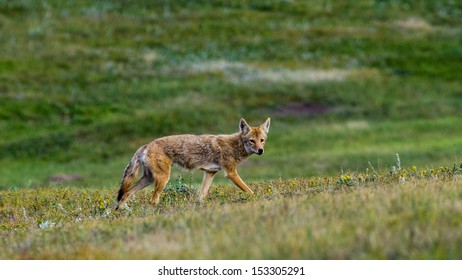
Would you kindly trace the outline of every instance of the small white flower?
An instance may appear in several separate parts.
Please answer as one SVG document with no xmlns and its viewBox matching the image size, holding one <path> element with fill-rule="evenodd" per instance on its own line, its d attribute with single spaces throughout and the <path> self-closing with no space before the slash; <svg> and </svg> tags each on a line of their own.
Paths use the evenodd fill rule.
<svg viewBox="0 0 462 280">
<path fill-rule="evenodd" d="M 49 227 L 52 227 L 56 224 L 51 222 L 47 220 L 45 221 L 44 221 L 40 223 L 38 224 L 40 225 L 38 225 L 40 229 L 45 229 Z"/>
<path fill-rule="evenodd" d="M 58 208 L 60 208 L 63 212 L 67 213 L 67 212 L 64 208 L 62 204 L 57 204 Z"/>
</svg>

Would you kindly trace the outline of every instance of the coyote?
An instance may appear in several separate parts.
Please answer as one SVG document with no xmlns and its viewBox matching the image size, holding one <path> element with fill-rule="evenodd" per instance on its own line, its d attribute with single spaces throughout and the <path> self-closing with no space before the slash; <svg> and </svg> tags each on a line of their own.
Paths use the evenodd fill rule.
<svg viewBox="0 0 462 280">
<path fill-rule="evenodd" d="M 175 135 L 159 138 L 141 147 L 137 150 L 125 169 L 118 195 L 116 210 L 123 206 L 131 195 L 153 183 L 155 187 L 151 200 L 151 204 L 157 204 L 164 188 L 169 180 L 171 167 L 173 163 L 190 170 L 198 169 L 205 171 L 199 197 L 199 202 L 206 196 L 211 183 L 216 173 L 223 169 L 226 177 L 230 179 L 235 185 L 243 191 L 253 194 L 252 190 L 243 182 L 237 172 L 237 166 L 245 159 L 254 153 L 262 156 L 270 125 L 270 117 L 258 127 L 250 127 L 242 117 L 239 124 L 239 132 L 227 135 Z M 142 171 L 142 176 L 136 184 L 132 185 L 140 166 Z"/>
</svg>

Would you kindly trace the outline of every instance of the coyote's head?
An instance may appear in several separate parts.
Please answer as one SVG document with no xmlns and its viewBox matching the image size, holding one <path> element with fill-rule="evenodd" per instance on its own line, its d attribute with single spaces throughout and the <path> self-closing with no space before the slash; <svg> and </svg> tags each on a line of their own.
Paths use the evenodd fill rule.
<svg viewBox="0 0 462 280">
<path fill-rule="evenodd" d="M 250 127 L 245 120 L 241 117 L 239 127 L 242 134 L 242 138 L 245 150 L 249 154 L 255 154 L 262 155 L 264 151 L 264 147 L 267 137 L 269 131 L 270 123 L 270 117 L 262 124 L 258 127 Z"/>
</svg>

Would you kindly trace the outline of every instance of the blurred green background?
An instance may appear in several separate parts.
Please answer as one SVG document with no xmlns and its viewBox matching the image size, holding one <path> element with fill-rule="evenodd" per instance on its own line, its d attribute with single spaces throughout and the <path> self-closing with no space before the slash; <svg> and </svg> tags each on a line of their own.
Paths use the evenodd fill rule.
<svg viewBox="0 0 462 280">
<path fill-rule="evenodd" d="M 429 167 L 462 162 L 462 2 L 449 0 L 433 1 L 378 0 L 343 1 L 251 0 L 163 1 L 64 1 L 0 0 L 0 185 L 1 189 L 55 185 L 117 188 L 124 167 L 139 146 L 163 135 L 183 133 L 232 133 L 238 130 L 239 117 L 245 117 L 251 125 L 258 125 L 270 116 L 272 124 L 265 155 L 252 157 L 239 169 L 244 181 L 328 175 L 371 168 L 386 170 L 395 165 L 397 152 L 403 166 Z M 190 173 L 176 168 L 171 179 L 199 183 L 203 172 Z"/>
</svg>

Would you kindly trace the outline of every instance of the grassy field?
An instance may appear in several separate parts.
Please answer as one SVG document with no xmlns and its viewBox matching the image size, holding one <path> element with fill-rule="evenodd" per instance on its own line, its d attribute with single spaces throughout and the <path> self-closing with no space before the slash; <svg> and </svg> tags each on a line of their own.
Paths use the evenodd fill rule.
<svg viewBox="0 0 462 280">
<path fill-rule="evenodd" d="M 223 185 L 213 188 L 208 199 L 204 203 L 196 204 L 197 191 L 187 185 L 179 184 L 168 189 L 156 208 L 149 205 L 150 191 L 138 192 L 131 201 L 129 210 L 114 211 L 113 191 L 106 189 L 44 188 L 2 192 L 2 230 L 0 258 L 15 259 L 460 259 L 462 242 L 460 214 L 462 210 L 462 165 L 444 168 L 419 170 L 415 167 L 398 170 L 391 174 L 367 173 L 344 174 L 337 177 L 313 177 L 304 179 L 274 180 L 251 184 L 257 194 L 250 196 Z"/>
<path fill-rule="evenodd" d="M 238 0 L 234 1 L 68 1 L 0 0 L 0 207 L 2 258 L 381 258 L 460 258 L 460 225 L 455 218 L 461 214 L 459 166 L 462 161 L 462 137 L 460 109 L 462 105 L 462 5 L 456 1 L 361 0 L 357 1 Z M 242 194 L 220 175 L 215 179 L 210 200 L 199 206 L 194 201 L 203 174 L 174 169 L 169 187 L 158 208 L 147 205 L 148 189 L 130 203 L 131 211 L 112 212 L 112 208 L 122 171 L 137 147 L 162 135 L 182 133 L 232 133 L 237 131 L 240 116 L 255 126 L 271 116 L 272 124 L 264 156 L 251 158 L 239 169 L 242 178 L 258 191 L 255 198 Z M 409 172 L 402 181 L 397 174 L 404 171 Z M 438 176 L 449 173 L 440 166 L 449 166 L 452 175 Z M 355 179 L 348 183 L 347 174 Z M 272 233 L 280 235 L 273 241 Z"/>
</svg>

